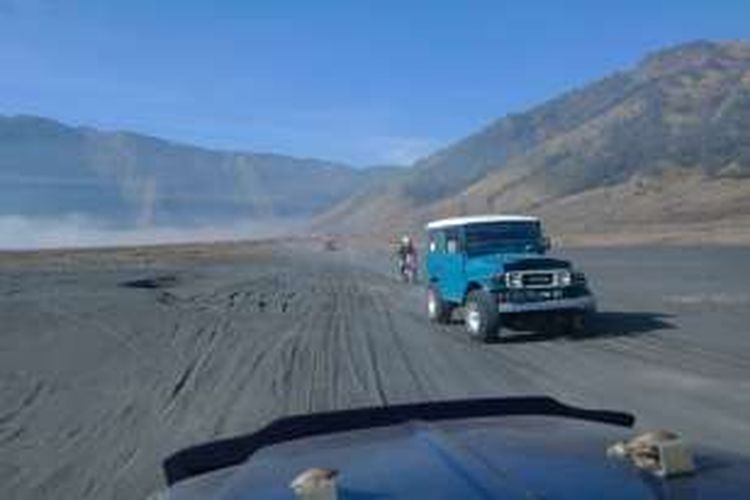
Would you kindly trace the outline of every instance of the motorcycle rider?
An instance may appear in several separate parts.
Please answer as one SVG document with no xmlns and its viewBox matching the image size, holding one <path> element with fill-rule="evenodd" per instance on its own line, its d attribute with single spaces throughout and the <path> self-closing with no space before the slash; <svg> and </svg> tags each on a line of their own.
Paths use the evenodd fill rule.
<svg viewBox="0 0 750 500">
<path fill-rule="evenodd" d="M 396 253 L 399 264 L 399 270 L 402 275 L 405 275 L 407 269 L 407 265 L 410 261 L 415 266 L 417 254 L 416 248 L 412 240 L 408 235 L 403 235 L 397 248 Z"/>
</svg>

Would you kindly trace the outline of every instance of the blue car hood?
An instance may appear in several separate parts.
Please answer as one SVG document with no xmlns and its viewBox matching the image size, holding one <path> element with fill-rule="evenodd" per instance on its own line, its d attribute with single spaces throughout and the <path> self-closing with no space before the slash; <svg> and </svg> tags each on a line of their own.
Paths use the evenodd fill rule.
<svg viewBox="0 0 750 500">
<path fill-rule="evenodd" d="M 296 440 L 264 448 L 240 465 L 195 477 L 173 485 L 167 497 L 174 500 L 251 498 L 261 500 L 295 499 L 288 485 L 297 474 L 313 466 L 338 470 L 339 500 L 434 499 L 523 499 L 534 498 L 557 499 L 683 499 L 706 498 L 741 499 L 750 491 L 750 463 L 739 458 L 698 452 L 696 458 L 698 471 L 694 476 L 665 480 L 639 470 L 624 460 L 607 457 L 605 449 L 615 441 L 632 436 L 632 431 L 606 424 L 547 416 L 506 416 L 427 423 L 418 421 L 388 427 L 337 433 Z"/>
</svg>

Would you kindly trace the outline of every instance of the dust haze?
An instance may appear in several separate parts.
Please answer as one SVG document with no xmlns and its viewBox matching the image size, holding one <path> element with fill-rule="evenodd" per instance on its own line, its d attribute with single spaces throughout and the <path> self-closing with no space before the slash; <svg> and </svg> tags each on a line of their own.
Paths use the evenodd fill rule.
<svg viewBox="0 0 750 500">
<path fill-rule="evenodd" d="M 241 220 L 216 224 L 198 223 L 188 226 L 172 226 L 150 225 L 117 226 L 105 223 L 92 217 L 76 214 L 70 214 L 57 217 L 32 217 L 17 215 L 0 215 L 0 250 L 25 250 L 67 248 L 82 248 L 183 243 L 265 239 L 282 236 L 302 230 L 305 226 L 304 219 L 266 218 L 259 220 Z"/>
</svg>

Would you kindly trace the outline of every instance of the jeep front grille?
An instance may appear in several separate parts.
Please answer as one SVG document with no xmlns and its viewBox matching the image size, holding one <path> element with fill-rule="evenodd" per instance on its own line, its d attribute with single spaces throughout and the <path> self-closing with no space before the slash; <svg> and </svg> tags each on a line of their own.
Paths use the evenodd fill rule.
<svg viewBox="0 0 750 500">
<path fill-rule="evenodd" d="M 570 275 L 568 270 L 564 269 L 542 271 L 541 270 L 511 271 L 506 274 L 506 287 L 513 289 L 519 289 L 552 288 L 566 286 L 570 284 Z"/>
<path fill-rule="evenodd" d="M 522 281 L 523 287 L 533 288 L 536 287 L 547 287 L 554 286 L 555 279 L 555 275 L 553 273 L 545 272 L 535 272 L 533 273 L 524 273 L 522 276 Z"/>
</svg>

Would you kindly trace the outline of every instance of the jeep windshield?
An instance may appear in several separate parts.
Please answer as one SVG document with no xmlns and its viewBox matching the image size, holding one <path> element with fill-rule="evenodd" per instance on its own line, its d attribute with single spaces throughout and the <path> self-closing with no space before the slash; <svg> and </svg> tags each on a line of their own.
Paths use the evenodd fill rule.
<svg viewBox="0 0 750 500">
<path fill-rule="evenodd" d="M 465 229 L 466 253 L 470 255 L 478 255 L 508 252 L 540 252 L 543 246 L 541 230 L 539 221 L 510 221 L 504 222 L 479 223 L 467 225 Z"/>
</svg>

